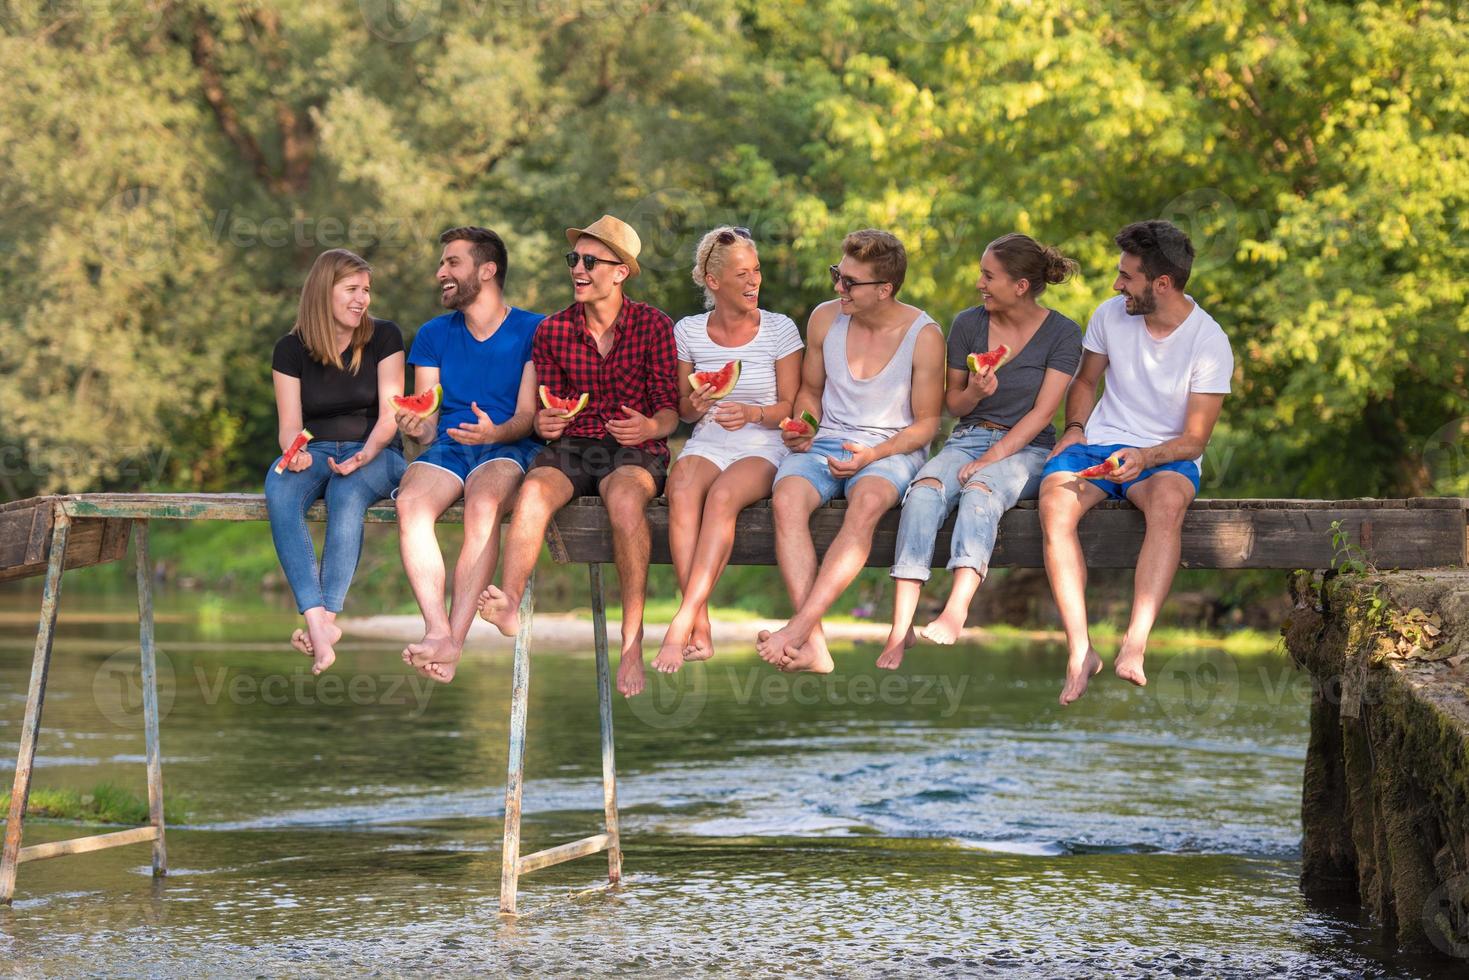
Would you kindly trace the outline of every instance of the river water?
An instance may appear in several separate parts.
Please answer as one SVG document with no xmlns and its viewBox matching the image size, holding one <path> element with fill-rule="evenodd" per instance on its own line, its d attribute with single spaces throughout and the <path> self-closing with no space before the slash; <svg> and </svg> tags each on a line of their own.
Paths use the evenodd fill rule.
<svg viewBox="0 0 1469 980">
<path fill-rule="evenodd" d="M 1394 955 L 1354 913 L 1312 906 L 1298 892 L 1301 776 L 1307 733 L 1308 682 L 1281 655 L 1233 656 L 1210 650 L 1155 650 L 1145 691 L 1102 674 L 1084 700 L 1065 710 L 1056 704 L 1062 653 L 1055 645 L 917 647 L 900 675 L 874 669 L 875 646 L 838 647 L 839 672 L 824 679 L 784 677 L 735 647 L 615 709 L 625 856 L 624 886 L 590 893 L 606 870 L 600 855 L 523 877 L 517 922 L 497 917 L 510 659 L 473 653 L 447 688 L 405 672 L 392 645 L 345 641 L 328 679 L 310 679 L 305 660 L 283 645 L 290 611 L 163 595 L 158 602 L 166 795 L 188 812 L 168 833 L 169 878 L 152 880 L 144 845 L 23 865 L 14 909 L 0 914 L 0 964 L 8 975 L 563 975 L 896 976 L 1452 976 L 1453 966 Z M 132 602 L 74 592 L 64 597 L 34 784 L 86 791 L 103 781 L 144 793 Z M 600 764 L 593 659 L 585 652 L 539 651 L 533 658 L 523 847 L 528 851 L 600 831 Z M 0 592 L 0 752 L 12 772 L 34 638 L 35 590 Z M 26 844 L 84 833 L 76 825 L 36 820 L 27 825 Z"/>
</svg>

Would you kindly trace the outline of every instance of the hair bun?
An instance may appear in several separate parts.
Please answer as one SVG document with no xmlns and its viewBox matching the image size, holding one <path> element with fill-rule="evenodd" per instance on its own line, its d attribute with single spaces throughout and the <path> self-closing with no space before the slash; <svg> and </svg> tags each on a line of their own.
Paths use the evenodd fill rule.
<svg viewBox="0 0 1469 980">
<path fill-rule="evenodd" d="M 1066 281 L 1080 269 L 1076 261 L 1065 256 L 1061 252 L 1056 246 L 1046 246 L 1043 250 L 1045 265 L 1045 279 L 1047 283 L 1058 284 Z"/>
</svg>

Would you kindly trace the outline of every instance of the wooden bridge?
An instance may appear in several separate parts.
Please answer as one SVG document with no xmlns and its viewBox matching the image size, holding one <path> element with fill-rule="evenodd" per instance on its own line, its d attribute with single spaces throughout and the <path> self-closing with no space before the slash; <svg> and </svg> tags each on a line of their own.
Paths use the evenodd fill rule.
<svg viewBox="0 0 1469 980">
<path fill-rule="evenodd" d="M 164 876 L 167 869 L 152 603 L 153 572 L 148 553 L 148 528 L 153 520 L 267 521 L 264 497 L 257 494 L 86 494 L 35 498 L 0 504 L 0 581 L 45 575 L 33 662 L 0 866 L 0 901 L 11 902 L 20 863 L 136 843 L 152 843 L 154 875 Z M 130 537 L 134 543 L 138 597 L 145 740 L 150 822 L 144 827 L 23 848 L 22 835 L 64 571 L 125 558 Z M 1469 563 L 1469 498 L 1417 498 L 1404 500 L 1195 500 L 1183 525 L 1182 565 L 1189 568 L 1256 569 L 1327 568 L 1333 563 L 1332 528 L 1334 523 L 1382 569 L 1462 567 Z M 612 560 L 609 522 L 598 498 L 580 498 L 564 509 L 548 532 L 548 546 L 555 561 L 588 564 L 592 602 L 603 763 L 604 829 L 598 834 L 531 854 L 519 854 L 534 583 L 524 594 L 514 656 L 500 907 L 503 913 L 515 914 L 519 875 L 606 850 L 611 884 L 620 879 L 621 866 L 607 635 L 602 566 Z M 1132 567 L 1144 533 L 1143 515 L 1127 503 L 1105 503 L 1089 514 L 1080 525 L 1084 552 L 1092 567 Z M 1041 540 L 1034 502 L 1021 504 L 1002 519 L 993 566 L 1042 566 Z M 741 513 L 732 564 L 774 565 L 773 522 L 768 502 Z M 845 502 L 838 501 L 817 510 L 810 521 L 818 550 L 823 553 L 839 528 Z M 891 565 L 899 516 L 895 509 L 877 526 L 869 566 Z M 649 506 L 654 563 L 668 563 L 666 504 L 660 499 Z M 395 523 L 396 513 L 388 500 L 368 510 L 368 522 Z M 947 563 L 952 518 L 939 533 L 934 565 Z M 462 508 L 454 507 L 440 520 L 462 522 Z M 317 503 L 307 518 L 322 521 L 326 511 Z"/>
</svg>

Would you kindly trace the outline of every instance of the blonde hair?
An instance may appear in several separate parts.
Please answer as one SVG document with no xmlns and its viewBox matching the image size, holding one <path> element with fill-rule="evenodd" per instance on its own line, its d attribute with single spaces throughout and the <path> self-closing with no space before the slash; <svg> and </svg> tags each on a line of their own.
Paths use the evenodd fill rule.
<svg viewBox="0 0 1469 980">
<path fill-rule="evenodd" d="M 713 275 L 717 278 L 722 271 L 730 248 L 742 244 L 752 249 L 758 258 L 758 249 L 748 229 L 726 225 L 713 228 L 701 238 L 695 250 L 691 278 L 704 294 L 705 309 L 712 309 L 715 305 L 715 300 L 705 281 L 706 275 Z"/>
<path fill-rule="evenodd" d="M 363 350 L 374 334 L 374 319 L 366 313 L 353 332 L 350 345 L 350 365 L 344 368 L 343 359 L 337 345 L 337 325 L 332 310 L 332 293 L 336 284 L 349 276 L 364 272 L 371 276 L 371 268 L 365 260 L 349 250 L 333 249 L 321 253 L 314 262 L 302 288 L 296 321 L 292 329 L 312 359 L 320 363 L 356 374 L 361 364 Z"/>
</svg>

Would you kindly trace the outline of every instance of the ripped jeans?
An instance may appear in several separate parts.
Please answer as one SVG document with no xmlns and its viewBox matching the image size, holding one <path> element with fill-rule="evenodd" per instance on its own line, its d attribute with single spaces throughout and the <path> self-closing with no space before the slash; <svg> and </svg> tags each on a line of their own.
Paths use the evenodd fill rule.
<svg viewBox="0 0 1469 980">
<path fill-rule="evenodd" d="M 955 431 L 938 454 L 928 461 L 911 482 L 903 500 L 891 577 L 902 579 L 928 581 L 937 535 L 949 513 L 958 504 L 958 514 L 952 534 L 948 569 L 973 568 L 986 577 L 1002 515 L 1020 499 L 1035 498 L 1049 450 L 1030 446 L 977 472 L 965 487 L 960 487 L 959 470 L 985 453 L 1005 433 L 975 425 Z M 940 482 L 942 489 L 918 484 L 926 478 Z"/>
</svg>

